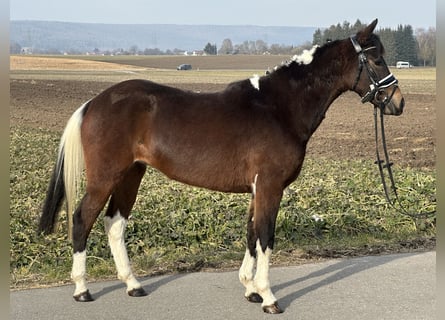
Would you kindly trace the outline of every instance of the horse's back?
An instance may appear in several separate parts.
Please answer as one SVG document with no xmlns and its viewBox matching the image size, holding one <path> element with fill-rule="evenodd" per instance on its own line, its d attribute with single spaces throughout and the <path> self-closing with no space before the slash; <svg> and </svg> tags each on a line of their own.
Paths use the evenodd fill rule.
<svg viewBox="0 0 445 320">
<path fill-rule="evenodd" d="M 190 184 L 222 191 L 246 192 L 250 190 L 251 179 L 264 158 L 274 150 L 293 150 L 294 146 L 286 145 L 286 137 L 273 114 L 255 98 L 259 93 L 246 81 L 237 82 L 228 86 L 226 90 L 214 93 L 198 93 L 174 88 L 146 80 L 129 80 L 117 84 L 106 90 L 91 101 L 83 126 L 82 138 L 89 146 L 90 151 L 86 150 L 86 157 L 96 158 L 98 163 L 101 157 L 117 158 L 128 166 L 135 161 L 140 161 L 158 169 L 171 178 Z M 276 165 L 280 166 L 278 159 Z"/>
</svg>

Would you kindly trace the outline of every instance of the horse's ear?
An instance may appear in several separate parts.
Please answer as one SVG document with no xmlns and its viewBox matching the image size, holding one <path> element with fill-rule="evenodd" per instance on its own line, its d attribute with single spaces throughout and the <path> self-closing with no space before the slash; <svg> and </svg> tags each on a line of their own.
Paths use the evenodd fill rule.
<svg viewBox="0 0 445 320">
<path fill-rule="evenodd" d="M 362 43 L 366 41 L 370 36 L 373 32 L 377 24 L 378 20 L 379 19 L 375 19 L 374 21 L 369 24 L 366 28 L 362 30 L 357 33 L 357 37 L 358 41 Z"/>
</svg>

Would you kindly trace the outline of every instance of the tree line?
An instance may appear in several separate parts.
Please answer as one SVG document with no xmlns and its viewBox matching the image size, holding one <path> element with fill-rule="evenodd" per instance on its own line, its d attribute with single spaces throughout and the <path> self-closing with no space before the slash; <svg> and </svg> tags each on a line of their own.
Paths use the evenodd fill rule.
<svg viewBox="0 0 445 320">
<path fill-rule="evenodd" d="M 385 28 L 375 31 L 380 38 L 385 48 L 385 59 L 388 65 L 395 65 L 397 61 L 405 61 L 415 66 L 436 66 L 436 29 L 431 27 L 427 30 L 420 28 L 414 31 L 411 25 L 398 25 L 397 29 Z M 358 19 L 353 25 L 346 21 L 342 24 L 332 25 L 328 28 L 324 30 L 318 29 L 314 32 L 313 39 L 313 44 L 321 45 L 328 41 L 345 38 L 356 33 L 359 30 L 367 26 Z"/>
<path fill-rule="evenodd" d="M 385 48 L 385 59 L 388 65 L 395 65 L 397 61 L 405 61 L 414 66 L 436 66 L 436 29 L 432 27 L 428 29 L 419 28 L 414 31 L 411 25 L 398 25 L 397 29 L 385 28 L 379 29 L 376 33 L 380 38 Z M 326 42 L 349 37 L 367 26 L 358 19 L 353 25 L 346 21 L 341 24 L 332 25 L 328 28 L 324 30 L 318 29 L 314 32 L 312 43 L 308 43 L 298 46 L 291 46 L 274 44 L 270 46 L 265 42 L 261 40 L 253 41 L 244 41 L 243 43 L 234 45 L 230 39 L 224 39 L 217 51 L 216 46 L 212 47 L 214 54 L 255 54 L 298 54 L 313 45 L 322 45 Z M 210 54 L 206 49 L 204 51 Z M 209 43 L 206 48 L 210 45 Z"/>
<path fill-rule="evenodd" d="M 237 44 L 233 44 L 230 38 L 227 38 L 222 41 L 220 48 L 217 50 L 218 54 L 252 54 L 256 55 L 261 54 L 295 54 L 311 46 L 309 42 L 299 46 L 286 45 L 282 44 L 276 44 L 268 45 L 265 41 L 261 40 L 252 41 L 247 40 L 241 43 Z"/>
</svg>

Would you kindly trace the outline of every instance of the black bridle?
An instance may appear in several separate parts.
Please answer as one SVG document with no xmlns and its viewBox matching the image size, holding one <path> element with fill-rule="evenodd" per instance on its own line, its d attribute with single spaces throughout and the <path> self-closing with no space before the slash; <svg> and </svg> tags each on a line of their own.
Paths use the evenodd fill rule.
<svg viewBox="0 0 445 320">
<path fill-rule="evenodd" d="M 369 64 L 365 52 L 376 47 L 374 46 L 362 49 L 354 36 L 350 38 L 359 59 L 359 67 L 357 76 L 353 88 L 354 91 L 360 79 L 363 69 L 365 69 L 371 82 L 368 92 L 361 99 L 362 103 L 370 102 L 374 100 L 378 103 L 374 105 L 375 140 L 376 146 L 376 163 L 378 167 L 384 191 L 387 202 L 396 210 L 412 218 L 419 218 L 432 216 L 436 215 L 436 211 L 413 213 L 408 212 L 404 207 L 399 199 L 392 170 L 393 163 L 389 160 L 389 155 L 387 149 L 384 125 L 383 111 L 386 105 L 390 102 L 397 87 L 398 81 L 391 73 L 382 79 L 378 80 L 378 76 Z M 384 88 L 394 86 L 391 94 L 382 100 L 378 96 Z M 386 169 L 388 178 L 390 182 L 390 187 L 393 193 L 395 201 L 391 199 L 385 176 L 384 169 Z M 379 148 L 379 141 L 381 140 L 384 157 L 384 160 L 381 159 Z M 379 124 L 377 113 L 377 109 L 380 109 L 380 127 L 381 137 L 379 140 Z M 395 206 L 397 201 L 400 209 Z"/>
<path fill-rule="evenodd" d="M 369 86 L 369 89 L 365 95 L 361 99 L 362 103 L 370 102 L 373 100 L 377 101 L 381 108 L 383 108 L 390 102 L 395 91 L 397 87 L 398 81 L 391 72 L 384 78 L 379 80 L 378 76 L 369 63 L 367 58 L 365 54 L 366 51 L 377 48 L 374 46 L 363 49 L 358 42 L 355 36 L 351 36 L 350 39 L 355 50 L 358 55 L 359 64 L 358 73 L 354 84 L 352 90 L 355 90 L 360 78 L 363 69 L 365 69 L 369 78 L 371 82 Z M 392 93 L 388 96 L 386 95 L 384 99 L 379 99 L 378 95 L 384 91 L 381 89 L 384 89 L 393 85 Z"/>
</svg>

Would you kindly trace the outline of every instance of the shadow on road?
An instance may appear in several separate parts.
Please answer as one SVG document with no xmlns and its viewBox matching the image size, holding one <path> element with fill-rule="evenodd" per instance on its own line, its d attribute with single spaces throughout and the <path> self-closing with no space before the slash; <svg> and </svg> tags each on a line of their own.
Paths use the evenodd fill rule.
<svg viewBox="0 0 445 320">
<path fill-rule="evenodd" d="M 159 288 L 186 275 L 187 274 L 179 274 L 173 275 L 166 276 L 152 283 L 147 284 L 142 286 L 147 293 L 149 294 L 155 291 Z M 104 288 L 98 292 L 91 294 L 95 300 L 114 291 L 119 290 L 125 290 L 126 286 L 123 282 L 118 284 L 112 285 Z M 149 276 L 144 278 L 140 278 L 139 281 L 143 283 L 151 278 Z"/>
<path fill-rule="evenodd" d="M 328 274 L 333 273 L 332 275 L 304 288 L 289 294 L 279 299 L 280 306 L 285 309 L 291 305 L 296 300 L 306 294 L 322 287 L 359 273 L 385 264 L 395 260 L 415 255 L 415 253 L 411 254 L 405 255 L 393 255 L 383 256 L 377 261 L 374 259 L 369 259 L 366 257 L 343 260 L 317 271 L 311 273 L 306 276 L 302 277 L 280 284 L 273 286 L 272 289 L 275 293 L 281 290 L 307 280 L 327 275 Z"/>
</svg>

